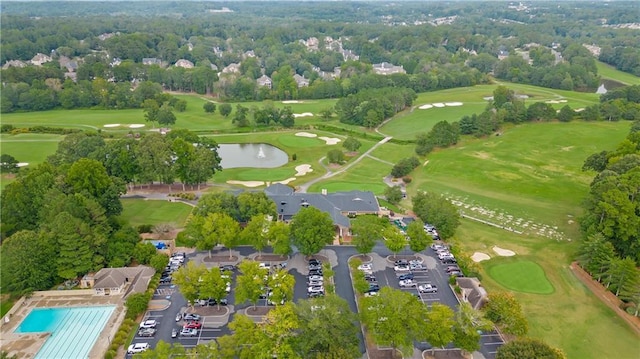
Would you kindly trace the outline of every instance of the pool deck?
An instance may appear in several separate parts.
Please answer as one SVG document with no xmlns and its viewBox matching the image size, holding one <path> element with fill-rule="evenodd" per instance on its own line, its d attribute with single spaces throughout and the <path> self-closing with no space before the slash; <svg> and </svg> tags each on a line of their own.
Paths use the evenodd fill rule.
<svg viewBox="0 0 640 359">
<path fill-rule="evenodd" d="M 66 290 L 64 291 L 50 291 L 34 292 L 32 296 L 28 298 L 22 297 L 5 316 L 0 322 L 0 347 L 11 355 L 15 355 L 19 358 L 34 358 L 37 353 L 50 335 L 46 333 L 26 333 L 18 334 L 13 332 L 28 314 L 32 308 L 51 307 L 79 307 L 109 305 L 115 305 L 116 308 L 98 337 L 94 346 L 89 354 L 90 358 L 102 358 L 124 317 L 125 310 L 122 296 L 95 296 L 93 290 Z"/>
</svg>

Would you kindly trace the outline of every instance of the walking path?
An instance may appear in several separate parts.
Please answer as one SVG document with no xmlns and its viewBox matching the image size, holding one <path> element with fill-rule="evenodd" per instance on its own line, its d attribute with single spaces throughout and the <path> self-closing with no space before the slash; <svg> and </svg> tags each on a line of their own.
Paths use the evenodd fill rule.
<svg viewBox="0 0 640 359">
<path fill-rule="evenodd" d="M 392 136 L 388 136 L 383 139 L 377 143 L 353 161 L 345 166 L 339 170 L 334 172 L 327 169 L 327 172 L 322 176 L 314 179 L 306 183 L 300 185 L 299 192 L 306 193 L 309 187 L 314 184 L 320 181 L 330 178 L 334 176 L 342 173 L 346 171 L 362 160 L 364 157 L 368 157 L 370 153 L 380 146 L 392 139 Z"/>
</svg>

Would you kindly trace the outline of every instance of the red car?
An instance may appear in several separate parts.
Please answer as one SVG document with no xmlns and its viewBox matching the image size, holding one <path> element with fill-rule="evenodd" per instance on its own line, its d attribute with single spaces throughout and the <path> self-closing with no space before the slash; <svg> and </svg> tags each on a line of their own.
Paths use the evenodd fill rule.
<svg viewBox="0 0 640 359">
<path fill-rule="evenodd" d="M 201 329 L 202 325 L 201 322 L 193 321 L 192 321 L 185 324 L 184 323 L 183 329 Z"/>
</svg>

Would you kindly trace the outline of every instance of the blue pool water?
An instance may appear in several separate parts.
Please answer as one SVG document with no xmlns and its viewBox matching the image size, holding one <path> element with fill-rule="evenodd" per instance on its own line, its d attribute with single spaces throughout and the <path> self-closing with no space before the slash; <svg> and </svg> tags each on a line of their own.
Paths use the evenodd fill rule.
<svg viewBox="0 0 640 359">
<path fill-rule="evenodd" d="M 97 306 L 95 307 L 51 308 L 34 308 L 16 329 L 14 333 L 28 333 L 47 332 L 52 333 L 36 355 L 34 359 L 66 359 L 87 358 L 97 338 L 115 309 L 115 306 Z"/>
</svg>

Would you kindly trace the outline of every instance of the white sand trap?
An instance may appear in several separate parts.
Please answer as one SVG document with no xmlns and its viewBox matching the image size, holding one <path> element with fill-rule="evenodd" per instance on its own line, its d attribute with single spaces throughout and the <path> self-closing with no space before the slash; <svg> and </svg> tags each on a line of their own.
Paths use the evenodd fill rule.
<svg viewBox="0 0 640 359">
<path fill-rule="evenodd" d="M 127 127 L 132 128 L 141 128 L 146 126 L 143 124 L 132 124 Z"/>
<path fill-rule="evenodd" d="M 562 100 L 557 101 L 560 103 L 567 103 L 568 101 L 569 100 L 565 100 L 564 99 Z"/>
<path fill-rule="evenodd" d="M 585 110 L 585 108 L 578 108 L 573 111 L 575 112 L 581 112 Z"/>
<path fill-rule="evenodd" d="M 296 118 L 303 117 L 309 117 L 313 116 L 313 114 L 309 112 L 305 112 L 305 113 L 298 114 L 294 114 L 292 115 Z"/>
<path fill-rule="evenodd" d="M 489 260 L 491 258 L 488 254 L 480 252 L 475 252 L 470 258 L 475 262 L 480 262 L 485 260 Z"/>
<path fill-rule="evenodd" d="M 15 165 L 18 167 L 24 167 L 29 165 L 29 163 L 25 162 L 20 162 Z"/>
<path fill-rule="evenodd" d="M 495 246 L 492 248 L 494 252 L 501 256 L 514 256 L 516 253 L 513 251 L 506 249 L 501 248 L 497 246 Z"/>
<path fill-rule="evenodd" d="M 294 100 L 288 100 L 286 101 L 282 101 L 283 104 L 293 104 L 302 103 L 302 101 Z"/>
<path fill-rule="evenodd" d="M 231 184 L 244 185 L 242 186 L 249 187 L 258 187 L 264 185 L 264 182 L 262 181 L 241 181 L 233 180 L 229 180 L 225 183 Z"/>
<path fill-rule="evenodd" d="M 438 108 L 442 108 L 446 106 L 445 105 L 444 103 L 433 103 L 433 106 Z"/>
<path fill-rule="evenodd" d="M 303 137 L 313 138 L 317 137 L 317 134 L 310 133 L 306 132 L 299 132 L 295 134 L 296 136 Z"/>
<path fill-rule="evenodd" d="M 273 183 L 278 183 L 286 185 L 291 182 L 296 180 L 296 177 L 292 177 L 281 181 L 277 181 Z"/>
<path fill-rule="evenodd" d="M 106 124 L 102 127 L 109 128 L 118 127 L 121 125 L 119 124 Z"/>
<path fill-rule="evenodd" d="M 484 100 L 488 101 L 492 101 L 494 99 L 493 96 L 489 96 L 487 97 L 483 97 Z"/>
<path fill-rule="evenodd" d="M 550 104 L 556 104 L 560 103 L 560 101 L 554 100 L 547 100 L 549 101 L 545 101 L 545 103 Z"/>
<path fill-rule="evenodd" d="M 296 176 L 303 176 L 313 171 L 313 170 L 309 164 L 301 164 L 303 165 L 296 166 L 295 169 L 297 173 L 296 172 Z"/>
<path fill-rule="evenodd" d="M 445 106 L 454 107 L 461 106 L 464 104 L 461 102 L 447 102 L 446 101 Z"/>
<path fill-rule="evenodd" d="M 429 104 L 427 104 L 419 106 L 419 109 L 429 109 L 433 108 L 433 105 Z"/>
<path fill-rule="evenodd" d="M 326 137 L 322 136 L 324 137 L 317 137 L 320 139 L 325 141 L 327 145 L 335 145 L 340 142 L 341 142 L 341 140 L 337 138 L 332 138 Z"/>
</svg>

